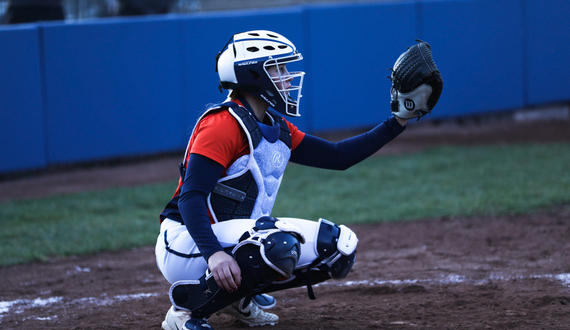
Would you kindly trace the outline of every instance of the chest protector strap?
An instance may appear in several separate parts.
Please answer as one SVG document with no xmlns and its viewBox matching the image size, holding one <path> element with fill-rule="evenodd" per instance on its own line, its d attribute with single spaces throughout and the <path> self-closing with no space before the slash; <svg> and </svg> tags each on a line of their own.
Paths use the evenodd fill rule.
<svg viewBox="0 0 570 330">
<path fill-rule="evenodd" d="M 217 183 L 210 197 L 210 202 L 218 222 L 233 219 L 239 219 L 250 218 L 252 214 L 259 192 L 259 189 L 251 172 L 248 171 L 237 177 Z M 238 121 L 244 130 L 248 132 L 247 136 L 251 139 L 251 144 L 255 150 L 263 138 L 263 133 L 254 116 L 251 112 L 233 102 L 226 102 L 221 105 L 230 107 L 239 119 Z M 271 117 L 275 124 L 279 124 L 280 130 L 279 139 L 290 148 L 292 144 L 290 131 L 285 121 L 282 117 L 267 112 Z M 249 153 L 253 153 L 252 149 Z"/>
</svg>

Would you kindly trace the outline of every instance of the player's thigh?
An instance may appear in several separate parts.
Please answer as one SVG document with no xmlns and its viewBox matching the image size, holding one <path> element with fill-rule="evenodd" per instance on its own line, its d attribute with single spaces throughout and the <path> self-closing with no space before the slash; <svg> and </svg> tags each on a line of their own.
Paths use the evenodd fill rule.
<svg viewBox="0 0 570 330">
<path fill-rule="evenodd" d="M 160 234 L 157 240 L 155 251 L 158 267 L 166 279 L 171 283 L 181 280 L 195 280 L 204 275 L 208 265 L 206 261 L 200 252 L 194 240 L 190 235 L 185 225 L 172 220 L 167 219 L 162 222 Z M 236 245 L 243 234 L 253 228 L 255 221 L 247 219 L 234 220 L 226 221 L 212 225 L 212 229 L 223 248 L 230 248 Z"/>
</svg>

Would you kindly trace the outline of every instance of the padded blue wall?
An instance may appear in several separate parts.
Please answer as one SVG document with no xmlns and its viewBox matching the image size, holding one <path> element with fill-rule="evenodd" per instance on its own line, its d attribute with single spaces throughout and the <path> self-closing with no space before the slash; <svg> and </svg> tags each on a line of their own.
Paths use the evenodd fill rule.
<svg viewBox="0 0 570 330">
<path fill-rule="evenodd" d="M 44 40 L 46 104 L 48 135 L 48 162 L 55 163 L 82 161 L 120 156 L 145 154 L 180 148 L 179 132 L 181 124 L 178 120 L 181 106 L 180 71 L 180 20 L 170 19 L 136 20 L 108 20 L 82 24 L 51 24 L 42 26 Z"/>
<path fill-rule="evenodd" d="M 528 42 L 525 51 L 528 61 L 525 66 L 528 76 L 526 90 L 528 94 L 528 104 L 533 105 L 545 103 L 567 101 L 570 95 L 570 18 L 570 1 L 562 0 L 525 0 L 526 9 L 526 30 Z"/>
<path fill-rule="evenodd" d="M 462 116 L 486 112 L 508 111 L 515 108 L 570 101 L 570 64 L 567 60 L 570 46 L 566 39 L 570 31 L 570 2 L 559 0 L 420 0 L 405 2 L 337 3 L 272 9 L 131 18 L 115 18 L 73 23 L 44 23 L 16 26 L 0 26 L 0 173 L 42 168 L 52 165 L 138 155 L 145 155 L 184 149 L 196 119 L 208 105 L 223 101 L 227 93 L 219 94 L 214 58 L 233 33 L 254 29 L 272 30 L 287 36 L 299 49 L 305 59 L 288 69 L 306 71 L 300 117 L 290 120 L 301 129 L 308 132 L 324 130 L 358 128 L 372 126 L 389 116 L 390 82 L 386 77 L 398 56 L 418 38 L 432 43 L 436 61 L 444 77 L 444 92 L 436 109 L 428 119 Z"/>
<path fill-rule="evenodd" d="M 511 109 L 524 106 L 523 97 L 523 54 L 522 7 L 520 0 L 481 0 L 479 1 L 429 1 L 419 4 L 422 15 L 422 38 L 434 46 L 434 57 L 444 79 L 444 92 L 432 117 L 447 117 Z"/>
<path fill-rule="evenodd" d="M 0 172 L 6 172 L 24 169 L 45 167 L 47 163 L 45 155 L 45 137 L 44 114 L 42 104 L 40 53 L 40 47 L 38 31 L 34 25 L 25 25 L 18 28 L 7 30 L 0 30 L 0 148 Z"/>
<path fill-rule="evenodd" d="M 307 34 L 311 37 L 306 44 L 310 47 L 309 70 L 307 74 L 307 89 L 305 94 L 309 96 L 304 102 L 302 111 L 310 118 L 310 130 L 321 130 L 368 126 L 381 121 L 389 116 L 390 89 L 391 83 L 387 77 L 390 73 L 386 70 L 392 67 L 398 55 L 414 42 L 417 34 L 414 3 L 395 4 L 379 3 L 375 4 L 322 6 L 309 7 L 307 17 Z"/>
</svg>

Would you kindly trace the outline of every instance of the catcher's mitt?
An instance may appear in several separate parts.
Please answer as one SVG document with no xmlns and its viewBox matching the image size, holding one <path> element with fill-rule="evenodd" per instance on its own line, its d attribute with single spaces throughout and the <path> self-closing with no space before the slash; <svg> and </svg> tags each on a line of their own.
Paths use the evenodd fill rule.
<svg viewBox="0 0 570 330">
<path fill-rule="evenodd" d="M 441 95 L 443 87 L 443 81 L 432 56 L 431 46 L 427 43 L 417 39 L 418 44 L 412 46 L 398 58 L 394 65 L 391 76 L 387 77 L 392 81 L 391 96 L 391 111 L 394 116 L 404 119 L 420 118 L 429 113 L 435 106 Z"/>
</svg>

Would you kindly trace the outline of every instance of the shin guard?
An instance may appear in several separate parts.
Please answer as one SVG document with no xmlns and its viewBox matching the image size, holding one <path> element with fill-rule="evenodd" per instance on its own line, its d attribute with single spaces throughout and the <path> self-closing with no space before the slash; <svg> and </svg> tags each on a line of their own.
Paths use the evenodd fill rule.
<svg viewBox="0 0 570 330">
<path fill-rule="evenodd" d="M 213 275 L 208 272 L 198 280 L 180 281 L 173 284 L 170 290 L 171 303 L 177 308 L 191 311 L 193 316 L 198 318 L 207 317 L 226 306 L 247 296 L 261 292 L 278 278 L 291 276 L 298 262 L 301 250 L 300 245 L 305 240 L 297 227 L 282 221 L 268 217 L 264 217 L 257 220 L 256 225 L 251 231 L 244 234 L 232 252 L 241 270 L 242 276 L 242 282 L 239 288 L 231 293 L 220 288 L 215 281 Z"/>
</svg>

